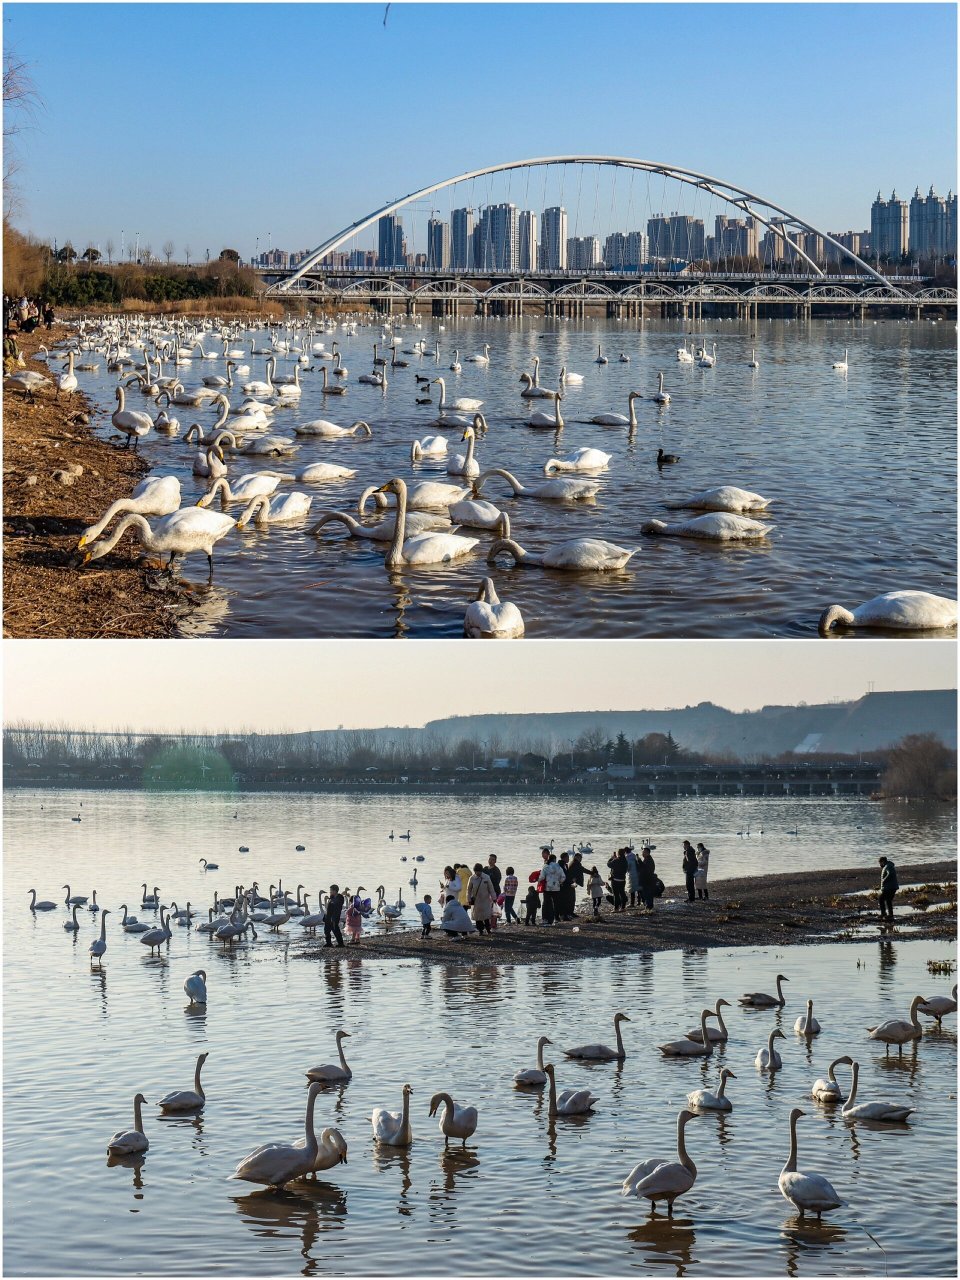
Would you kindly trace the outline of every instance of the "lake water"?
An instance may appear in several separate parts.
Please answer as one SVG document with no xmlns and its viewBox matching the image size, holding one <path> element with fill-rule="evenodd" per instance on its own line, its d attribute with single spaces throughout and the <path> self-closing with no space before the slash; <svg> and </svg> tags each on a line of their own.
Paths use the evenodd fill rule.
<svg viewBox="0 0 960 1280">
<path fill-rule="evenodd" d="M 679 364 L 674 353 L 689 331 L 676 321 L 618 322 L 471 319 L 399 329 L 403 348 L 440 339 L 441 359 L 404 356 L 410 368 L 392 371 L 386 392 L 356 382 L 371 366 L 378 324 L 339 338 L 349 372 L 347 396 L 323 397 L 319 371 L 302 373 L 304 392 L 297 408 L 277 410 L 273 432 L 291 437 L 296 423 L 323 417 L 345 426 L 361 418 L 371 424 L 374 438 L 326 441 L 302 437 L 295 459 L 239 459 L 229 464 L 232 477 L 267 467 L 291 474 L 315 460 L 357 468 L 353 479 L 306 488 L 314 497 L 311 515 L 300 524 L 232 532 L 217 546 L 215 588 L 196 624 L 205 634 L 235 636 L 453 637 L 462 634 L 463 613 L 484 574 L 492 534 L 482 533 L 473 557 L 453 565 L 385 572 L 383 544 L 348 538 L 338 524 L 311 538 L 305 531 L 325 509 L 355 510 L 360 492 L 391 477 L 447 479 L 444 460 L 410 464 L 411 441 L 436 430 L 437 389 L 431 405 L 418 406 L 415 375 L 445 375 L 449 395 L 480 398 L 490 428 L 476 451 L 481 467 L 504 466 L 528 485 L 542 481 L 545 460 L 588 444 L 613 455 L 595 502 L 557 503 L 515 498 L 500 478 L 485 482 L 484 496 L 509 513 L 517 542 L 534 553 L 573 536 L 600 537 L 640 551 L 621 572 L 593 575 L 494 568 L 498 592 L 521 608 L 528 637 L 745 636 L 812 637 L 826 603 L 853 607 L 877 593 L 905 586 L 953 596 L 956 588 L 956 326 L 944 322 L 758 321 L 756 328 L 733 321 L 706 321 L 695 337 L 719 348 L 716 368 Z M 718 484 L 735 484 L 773 498 L 774 532 L 760 544 L 725 545 L 639 535 L 641 522 L 670 516 L 665 507 Z M 520 399 L 519 377 L 539 354 L 543 386 L 555 386 L 561 365 L 585 378 L 566 389 L 563 432 L 529 428 L 524 419 L 550 402 Z M 207 485 L 190 474 L 195 450 L 179 439 L 150 435 L 140 448 L 158 473 L 180 476 L 186 502 L 196 501 Z M 642 391 L 636 431 L 584 424 L 594 414 L 626 411 L 629 391 Z M 112 410 L 115 379 L 102 359 L 99 373 L 79 373 L 81 388 Z M 223 368 L 223 361 L 193 361 L 179 372 L 188 387 Z M 180 423 L 212 424 L 214 411 L 176 407 Z M 661 370 L 672 401 L 661 409 L 650 401 Z M 660 446 L 683 460 L 658 472 L 655 455 Z M 488 367 L 465 362 L 487 342 L 492 350 Z M 195 557 L 187 562 L 186 576 L 205 580 L 206 565 Z M 264 377 L 264 357 L 252 357 L 250 379 Z M 464 452 L 459 429 L 451 430 L 449 452 Z M 611 359 L 604 367 L 593 363 L 600 341 Z M 849 348 L 849 373 L 831 370 Z M 462 373 L 447 369 L 459 348 Z M 293 363 L 281 355 L 278 373 L 290 373 Z M 128 403 L 139 409 L 144 399 L 134 391 Z M 760 369 L 746 365 L 755 348 Z"/>
<path fill-rule="evenodd" d="M 926 960 L 956 958 L 943 942 L 684 951 L 523 966 L 373 960 L 358 952 L 309 961 L 294 926 L 225 955 L 203 936 L 180 928 L 156 960 L 110 916 L 104 972 L 91 971 L 87 948 L 98 927 L 85 911 L 78 940 L 61 929 L 65 911 L 29 914 L 26 888 L 62 902 L 62 883 L 111 905 L 139 902 L 141 880 L 161 884 L 161 899 L 203 904 L 238 881 L 328 884 L 331 879 L 404 880 L 411 870 L 387 831 L 413 829 L 406 857 L 422 853 L 421 882 L 430 884 L 469 830 L 489 830 L 487 843 L 535 863 L 537 841 L 555 834 L 604 840 L 642 832 L 679 857 L 678 833 L 709 840 L 717 874 L 734 874 L 789 859 L 792 865 L 848 865 L 896 840 L 900 861 L 941 856 L 951 845 L 948 820 L 931 826 L 860 801 L 682 801 L 624 806 L 514 798 L 473 803 L 455 799 L 13 791 L 5 796 L 4 1267 L 6 1274 L 555 1274 L 718 1274 L 735 1257 L 737 1275 L 956 1274 L 956 1037 L 953 1019 L 900 1062 L 867 1039 L 863 1028 L 886 1016 L 904 1016 L 913 994 L 947 993 L 954 979 L 928 975 Z M 275 1195 L 226 1178 L 256 1144 L 301 1136 L 307 1067 L 335 1059 L 334 1035 L 343 1026 L 353 1080 L 319 1097 L 316 1126 L 337 1125 L 348 1140 L 350 1161 L 316 1183 Z M 646 1206 L 620 1195 L 620 1182 L 637 1161 L 674 1153 L 676 1115 L 690 1089 L 714 1085 L 722 1062 L 733 1067 L 731 1115 L 692 1120 L 686 1138 L 700 1175 L 671 1222 L 648 1221 Z M 747 989 L 771 989 L 778 970 L 792 979 L 783 1013 L 730 1009 L 728 1047 L 706 1063 L 662 1060 L 655 1046 L 695 1025 L 702 1006 Z M 904 1099 L 917 1109 L 908 1126 L 851 1126 L 804 1096 L 832 1058 L 848 1051 L 859 1059 L 862 1098 Z M 792 1105 L 801 1105 L 800 1167 L 827 1175 L 848 1204 L 819 1226 L 800 1223 L 777 1189 Z M 601 1100 L 586 1120 L 548 1122 L 545 1099 L 513 1090 L 512 1075 L 532 1062 L 539 1033 L 554 1039 L 559 1088 L 590 1086 Z M 373 1106 L 397 1108 L 405 1081 L 413 1083 L 414 1144 L 407 1152 L 376 1150 L 368 1126 Z M 445 1150 L 428 1102 L 439 1089 L 479 1108 L 480 1126 L 465 1150 Z M 112 1132 L 130 1126 L 136 1091 L 143 1091 L 149 1151 L 138 1165 L 107 1167 L 105 1146 Z M 623 1066 L 575 1064 L 558 1056 L 562 1046 L 610 1038 L 614 1011 L 629 1013 Z M 160 1120 L 154 1102 L 169 1089 L 188 1087 L 201 1051 L 208 1102 L 200 1119 Z M 774 1024 L 784 1027 L 784 1069 L 769 1082 L 752 1062 Z M 207 1011 L 186 1011 L 182 980 L 199 966 L 208 971 Z M 825 1031 L 808 1046 L 791 1029 L 809 995 Z M 736 837 L 746 814 L 763 819 L 764 837 Z M 217 857 L 220 872 L 202 875 L 197 857 Z"/>
</svg>

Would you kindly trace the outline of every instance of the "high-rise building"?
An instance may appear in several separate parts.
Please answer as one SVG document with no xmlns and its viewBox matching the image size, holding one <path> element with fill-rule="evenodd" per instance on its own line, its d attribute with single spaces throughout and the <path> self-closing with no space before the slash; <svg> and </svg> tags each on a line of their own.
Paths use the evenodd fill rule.
<svg viewBox="0 0 960 1280">
<path fill-rule="evenodd" d="M 882 199 L 879 191 L 871 209 L 871 233 L 872 251 L 878 258 L 887 257 L 892 260 L 898 259 L 908 250 L 909 236 L 909 210 L 907 202 L 897 199 L 895 189 L 887 202 Z"/>
<path fill-rule="evenodd" d="M 522 210 L 519 215 L 518 229 L 519 239 L 518 268 L 521 272 L 530 272 L 536 270 L 538 261 L 537 228 L 537 216 L 535 212 L 528 210 Z"/>
<path fill-rule="evenodd" d="M 921 197 L 917 187 L 909 206 L 909 251 L 916 256 L 925 258 L 952 255 L 955 250 L 955 238 L 950 237 L 950 206 L 953 205 L 955 221 L 956 197 L 949 193 L 946 198 L 937 195 L 931 185 L 927 197 Z"/>
<path fill-rule="evenodd" d="M 705 251 L 705 232 L 703 220 L 687 215 L 673 214 L 667 217 L 660 216 L 649 219 L 647 229 L 650 260 L 682 260 L 688 262 L 703 259 Z"/>
<path fill-rule="evenodd" d="M 403 240 L 402 219 L 395 215 L 385 215 L 378 220 L 378 261 L 380 266 L 386 268 L 398 268 L 405 266 L 405 252 Z"/>
<path fill-rule="evenodd" d="M 566 242 L 567 269 L 574 271 L 592 271 L 601 263 L 600 244 L 599 239 L 595 236 L 569 237 Z"/>
<path fill-rule="evenodd" d="M 567 266 L 566 248 L 567 240 L 567 210 L 562 207 L 550 207 L 543 211 L 541 225 L 541 239 L 538 252 L 538 266 L 541 271 L 565 270 Z"/>
<path fill-rule="evenodd" d="M 481 211 L 479 226 L 479 237 L 481 256 L 476 265 L 484 270 L 499 271 L 517 271 L 519 258 L 519 212 L 516 205 L 509 203 L 501 203 L 484 207 Z"/>
<path fill-rule="evenodd" d="M 748 259 L 758 257 L 759 241 L 757 222 L 751 217 L 741 219 L 718 215 L 715 219 L 715 229 L 711 251 L 709 255 L 715 261 L 732 258 Z"/>
<path fill-rule="evenodd" d="M 455 269 L 469 270 L 475 267 L 476 261 L 474 254 L 474 211 L 471 207 L 452 210 L 451 217 L 451 266 Z"/>
<path fill-rule="evenodd" d="M 862 256 L 863 249 L 862 244 L 863 239 L 868 233 L 847 231 L 830 233 L 833 239 L 841 246 L 857 256 Z M 853 265 L 847 257 L 840 249 L 828 242 L 825 246 L 825 258 L 827 262 L 834 262 L 845 263 L 852 269 Z"/>
<path fill-rule="evenodd" d="M 633 272 L 637 271 L 647 259 L 647 237 L 642 231 L 614 232 L 606 237 L 603 258 L 607 270 Z"/>
<path fill-rule="evenodd" d="M 448 270 L 451 263 L 451 228 L 449 223 L 432 217 L 428 222 L 427 234 L 428 240 L 426 265 L 429 270 Z"/>
</svg>

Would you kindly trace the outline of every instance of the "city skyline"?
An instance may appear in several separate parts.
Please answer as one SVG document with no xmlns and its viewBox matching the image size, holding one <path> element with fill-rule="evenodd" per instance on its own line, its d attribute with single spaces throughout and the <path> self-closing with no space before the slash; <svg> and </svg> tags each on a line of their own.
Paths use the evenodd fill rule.
<svg viewBox="0 0 960 1280">
<path fill-rule="evenodd" d="M 904 663 L 902 641 L 840 642 L 646 640 L 639 658 L 635 640 L 472 646 L 467 669 L 462 641 L 445 641 L 401 646 L 390 660 L 374 663 L 370 642 L 347 645 L 338 641 L 258 641 L 257 669 L 271 674 L 268 681 L 251 680 L 247 642 L 217 641 L 217 676 L 211 681 L 209 664 L 184 665 L 180 647 L 163 642 L 61 641 L 57 664 L 51 664 L 45 645 L 8 645 L 4 674 L 5 723 L 25 722 L 106 730 L 127 727 L 154 730 L 270 731 L 417 725 L 447 716 L 479 713 L 669 709 L 710 701 L 736 711 L 768 705 L 854 700 L 871 691 L 956 688 L 955 646 L 920 642 L 910 647 L 917 660 Z M 243 690 L 242 711 L 223 690 Z"/>
<path fill-rule="evenodd" d="M 249 259 L 257 243 L 309 246 L 399 193 L 471 165 L 564 149 L 657 157 L 723 176 L 766 194 L 826 230 L 865 227 L 865 193 L 878 190 L 955 189 L 955 12 L 946 5 L 746 5 L 500 6 L 494 31 L 482 5 L 395 5 L 385 26 L 378 6 L 270 6 L 276 29 L 296 28 L 305 43 L 337 30 L 339 56 L 323 68 L 331 101 L 345 91 L 352 104 L 346 147 L 338 146 L 333 185 L 330 165 L 305 154 L 298 131 L 272 128 L 272 118 L 297 119 L 314 111 L 307 82 L 285 74 L 284 47 L 262 42 L 262 6 L 11 5 L 7 6 L 7 43 L 27 64 L 43 107 L 20 143 L 21 226 L 43 239 L 119 245 L 121 233 L 155 249 L 169 239 L 199 260 L 231 244 Z M 376 166 L 359 140 L 380 130 L 380 107 L 355 93 L 355 62 L 376 47 L 386 59 L 415 57 L 425 39 L 467 44 L 485 67 L 484 130 L 471 130 L 464 111 L 445 112 L 409 153 L 379 151 Z M 166 103 L 139 93 L 118 49 L 132 43 L 156 49 L 181 119 L 197 119 L 197 129 L 178 132 L 169 182 L 177 189 L 179 173 L 212 176 L 223 194 L 243 189 L 244 201 L 194 198 L 188 186 L 172 201 L 157 201 L 153 174 L 116 163 L 116 117 L 120 106 L 129 136 L 163 139 L 171 116 Z M 701 127 L 714 99 L 708 81 L 713 58 L 742 57 L 751 65 L 752 101 L 802 80 L 805 104 L 802 130 L 774 112 L 752 116 L 747 145 L 742 121 L 725 132 Z M 645 59 L 642 83 L 612 111 L 604 68 L 605 36 L 614 29 L 619 41 L 684 46 L 687 70 L 682 87 L 659 59 Z M 530 37 L 558 82 L 575 67 L 583 94 L 557 96 L 549 114 L 526 110 L 539 90 L 537 76 L 523 89 L 517 72 Z M 892 57 L 912 92 L 887 99 L 867 94 L 866 66 Z M 228 86 L 249 73 L 275 96 L 267 112 L 230 93 Z M 222 138 L 203 124 L 222 84 L 232 122 Z M 830 33 L 813 64 L 795 39 L 798 19 L 809 37 Z M 296 198 L 286 199 L 283 181 L 250 181 L 265 161 L 273 173 L 293 175 Z M 72 145 L 71 124 L 84 119 L 84 145 Z M 90 89 L 79 87 L 74 70 L 80 60 Z M 857 139 L 855 148 L 831 142 L 840 135 Z M 775 45 L 778 54 L 767 67 L 763 53 Z M 858 48 L 858 59 L 844 58 L 847 47 Z M 604 228 L 580 228 L 603 239 Z"/>
</svg>

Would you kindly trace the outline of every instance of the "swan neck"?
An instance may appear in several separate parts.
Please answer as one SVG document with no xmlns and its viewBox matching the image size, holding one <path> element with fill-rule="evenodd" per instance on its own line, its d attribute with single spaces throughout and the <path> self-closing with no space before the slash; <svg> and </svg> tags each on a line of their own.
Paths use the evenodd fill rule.
<svg viewBox="0 0 960 1280">
<path fill-rule="evenodd" d="M 147 521 L 142 515 L 130 513 L 126 515 L 118 524 L 108 539 L 101 545 L 103 554 L 109 552 L 119 541 L 128 528 L 133 527 L 140 530 L 143 544 L 153 550 L 153 534 Z"/>
<path fill-rule="evenodd" d="M 621 1022 L 618 1018 L 615 1022 L 615 1031 L 618 1056 L 621 1059 L 625 1057 L 625 1052 L 622 1038 L 621 1027 Z"/>
<path fill-rule="evenodd" d="M 852 1079 L 850 1091 L 842 1109 L 846 1112 L 853 1107 L 856 1097 L 858 1085 L 859 1064 L 855 1062 L 851 1066 L 852 1075 Z"/>
<path fill-rule="evenodd" d="M 553 1073 L 548 1073 L 549 1087 L 549 1116 L 554 1117 L 558 1116 L 557 1096 L 555 1080 Z"/>
<path fill-rule="evenodd" d="M 726 1074 L 721 1073 L 720 1083 L 717 1096 L 721 1099 L 725 1097 L 725 1091 L 727 1078 Z"/>
<path fill-rule="evenodd" d="M 795 1114 L 791 1116 L 790 1125 L 790 1146 L 788 1158 L 783 1171 L 786 1172 L 795 1172 L 797 1167 L 798 1146 L 797 1133 L 797 1122 L 798 1118 Z"/>
<path fill-rule="evenodd" d="M 349 1070 L 344 1054 L 342 1043 L 342 1038 L 338 1036 L 337 1043 L 337 1048 L 341 1066 L 345 1072 Z"/>
<path fill-rule="evenodd" d="M 306 1111 L 305 1120 L 305 1137 L 307 1150 L 316 1153 L 318 1145 L 316 1135 L 314 1129 L 314 1111 L 319 1089 L 311 1088 Z"/>
<path fill-rule="evenodd" d="M 724 1022 L 721 1010 L 721 1006 L 718 1001 L 715 1012 L 718 1023 L 721 1033 L 725 1038 L 728 1034 L 727 1029 Z"/>
<path fill-rule="evenodd" d="M 686 1122 L 682 1117 L 682 1112 L 680 1118 L 678 1118 L 677 1131 L 677 1152 L 679 1163 L 690 1172 L 695 1178 L 697 1173 L 696 1166 L 687 1151 L 685 1144 L 685 1136 L 684 1131 Z"/>
<path fill-rule="evenodd" d="M 202 1098 L 205 1096 L 201 1085 L 200 1076 L 202 1065 L 202 1060 L 198 1058 L 195 1070 L 194 1085 L 195 1083 L 195 1092 Z"/>
<path fill-rule="evenodd" d="M 141 1134 L 144 1134 L 142 1118 L 142 1105 L 139 1096 L 134 1101 L 135 1118 L 134 1123 L 135 1130 Z"/>
<path fill-rule="evenodd" d="M 401 482 L 397 494 L 397 511 L 393 534 L 385 563 L 387 568 L 398 568 L 404 563 L 402 550 L 404 538 L 407 504 L 407 494 L 406 485 Z"/>
</svg>

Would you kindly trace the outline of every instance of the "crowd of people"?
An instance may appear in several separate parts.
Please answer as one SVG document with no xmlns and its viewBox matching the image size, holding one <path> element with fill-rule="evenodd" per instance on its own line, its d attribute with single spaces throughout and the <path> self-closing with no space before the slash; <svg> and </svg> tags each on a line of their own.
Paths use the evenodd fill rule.
<svg viewBox="0 0 960 1280">
<path fill-rule="evenodd" d="M 577 919 L 577 890 L 583 890 L 589 903 L 585 918 L 598 920 L 607 906 L 617 915 L 631 909 L 653 914 L 655 900 L 664 893 L 664 882 L 657 876 L 652 844 L 646 844 L 638 851 L 631 845 L 616 850 L 606 862 L 606 872 L 584 861 L 584 853 L 571 851 L 555 854 L 550 846 L 540 848 L 540 866 L 527 875 L 527 889 L 522 900 L 522 919 L 516 907 L 521 881 L 513 865 L 501 870 L 496 853 L 488 856 L 486 866 L 477 861 L 472 868 L 460 862 L 446 866 L 440 889 L 440 930 L 448 936 L 462 939 L 471 933 L 488 934 L 499 925 L 537 926 L 550 927 Z M 689 901 L 708 900 L 709 850 L 701 843 L 695 846 L 684 840 L 681 868 L 685 876 Z M 415 904 L 421 919 L 423 937 L 429 937 L 435 920 L 432 895 Z"/>
<path fill-rule="evenodd" d="M 5 335 L 17 330 L 21 332 L 32 332 L 42 322 L 49 331 L 54 322 L 54 310 L 51 301 L 40 297 L 29 298 L 25 295 L 18 298 L 5 294 L 3 300 L 3 326 Z"/>
</svg>

